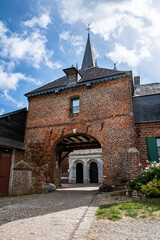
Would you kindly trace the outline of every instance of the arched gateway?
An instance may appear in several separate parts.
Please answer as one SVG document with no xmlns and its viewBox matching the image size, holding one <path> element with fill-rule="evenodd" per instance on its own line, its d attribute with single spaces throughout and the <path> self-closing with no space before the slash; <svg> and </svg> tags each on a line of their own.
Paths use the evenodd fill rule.
<svg viewBox="0 0 160 240">
<path fill-rule="evenodd" d="M 84 153 L 89 151 L 91 148 L 93 152 L 95 148 L 95 152 L 96 154 L 96 149 L 101 149 L 101 146 L 97 140 L 93 137 L 87 134 L 82 134 L 78 133 L 80 134 L 70 134 L 66 136 L 60 138 L 55 145 L 56 157 L 57 155 L 56 159 L 59 171 L 59 182 L 62 174 L 62 162 L 68 160 L 68 155 L 72 154 L 73 151 L 77 150 L 81 150 L 76 152 L 80 153 L 75 157 L 79 158 L 79 160 L 75 160 L 72 165 L 68 163 L 68 167 L 70 182 L 75 183 L 89 183 L 86 178 L 87 174 L 87 170 L 88 172 L 88 177 L 89 175 L 89 169 L 88 164 L 86 164 L 83 158 L 86 158 L 86 155 Z M 94 169 L 92 169 L 92 178 L 94 174 Z M 96 171 L 95 173 L 97 176 L 97 184 L 98 182 L 98 176 Z M 82 149 L 84 150 L 83 154 L 82 155 Z M 81 160 L 79 157 L 81 154 Z M 101 171 L 103 171 L 102 169 L 101 167 Z"/>
<path fill-rule="evenodd" d="M 52 183 L 59 185 L 60 181 L 61 167 L 61 163 L 67 154 L 77 149 L 89 149 L 102 148 L 103 158 L 103 176 L 100 176 L 104 184 L 119 186 L 126 183 L 129 179 L 135 177 L 138 172 L 138 153 L 134 150 L 135 144 L 135 134 L 132 104 L 132 72 L 127 72 L 119 71 L 115 69 L 110 69 L 97 67 L 90 41 L 90 35 L 88 35 L 86 48 L 81 69 L 73 66 L 64 70 L 64 76 L 26 94 L 29 101 L 29 105 L 26 128 L 25 139 L 25 160 L 32 168 L 32 189 L 36 192 L 41 191 L 47 184 Z M 127 150 L 132 147 L 131 152 Z M 93 167 L 91 165 L 91 172 Z"/>
</svg>

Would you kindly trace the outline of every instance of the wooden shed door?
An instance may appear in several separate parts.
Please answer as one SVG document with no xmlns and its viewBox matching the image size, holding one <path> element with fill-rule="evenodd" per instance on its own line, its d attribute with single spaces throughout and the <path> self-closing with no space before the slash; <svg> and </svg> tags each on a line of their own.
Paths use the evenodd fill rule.
<svg viewBox="0 0 160 240">
<path fill-rule="evenodd" d="M 10 174 L 11 160 L 12 151 L 10 149 L 0 148 L 0 196 L 6 196 L 8 195 L 9 179 Z"/>
<path fill-rule="evenodd" d="M 97 163 L 93 162 L 90 164 L 90 183 L 98 183 L 98 170 Z"/>
</svg>

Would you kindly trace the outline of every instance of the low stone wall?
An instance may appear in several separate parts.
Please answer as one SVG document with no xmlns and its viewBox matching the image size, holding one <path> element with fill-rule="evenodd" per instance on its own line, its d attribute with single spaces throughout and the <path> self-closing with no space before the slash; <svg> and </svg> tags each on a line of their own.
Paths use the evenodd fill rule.
<svg viewBox="0 0 160 240">
<path fill-rule="evenodd" d="M 15 165 L 14 170 L 13 179 L 11 195 L 19 195 L 30 194 L 31 192 L 32 173 L 32 169 L 27 163 L 22 160 L 20 162 Z"/>
</svg>

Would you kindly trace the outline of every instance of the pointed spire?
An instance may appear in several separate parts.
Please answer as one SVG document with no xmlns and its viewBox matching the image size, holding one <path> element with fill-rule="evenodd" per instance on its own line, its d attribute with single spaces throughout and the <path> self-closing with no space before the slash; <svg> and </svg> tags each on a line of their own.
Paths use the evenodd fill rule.
<svg viewBox="0 0 160 240">
<path fill-rule="evenodd" d="M 85 69 L 91 68 L 96 66 L 96 61 L 94 55 L 94 53 L 92 48 L 90 39 L 90 35 L 89 30 L 91 29 L 88 25 L 87 31 L 88 29 L 88 37 L 85 51 L 83 59 L 82 66 L 82 67 L 80 68 Z"/>
<path fill-rule="evenodd" d="M 114 62 L 114 66 L 113 70 L 117 70 L 116 62 L 115 64 Z"/>
</svg>

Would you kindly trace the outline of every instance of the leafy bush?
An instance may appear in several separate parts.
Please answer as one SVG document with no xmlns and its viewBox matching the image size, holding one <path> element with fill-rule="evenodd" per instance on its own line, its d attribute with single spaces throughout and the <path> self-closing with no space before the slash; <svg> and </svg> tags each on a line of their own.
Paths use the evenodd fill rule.
<svg viewBox="0 0 160 240">
<path fill-rule="evenodd" d="M 156 197 L 160 196 L 160 180 L 154 179 L 153 180 L 148 183 L 149 184 L 143 185 L 142 185 L 141 189 L 142 193 L 143 193 L 150 197 Z"/>
<path fill-rule="evenodd" d="M 139 175 L 138 175 L 136 179 L 132 180 L 128 185 L 128 186 L 131 191 L 142 192 L 142 185 L 144 190 L 145 187 L 143 186 L 147 186 L 149 183 L 150 182 L 154 180 L 155 178 L 158 181 L 160 181 L 160 165 L 159 163 L 155 164 L 157 163 L 152 163 L 150 166 L 146 167 L 144 171 Z M 154 183 L 155 185 L 155 182 Z"/>
</svg>

